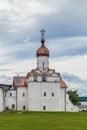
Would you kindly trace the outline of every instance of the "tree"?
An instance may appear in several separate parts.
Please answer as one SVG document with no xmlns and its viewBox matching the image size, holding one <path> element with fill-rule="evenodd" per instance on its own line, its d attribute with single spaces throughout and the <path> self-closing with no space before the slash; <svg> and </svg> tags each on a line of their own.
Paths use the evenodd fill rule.
<svg viewBox="0 0 87 130">
<path fill-rule="evenodd" d="M 80 103 L 79 94 L 78 96 L 77 91 L 74 91 L 71 90 L 67 91 L 67 92 L 69 96 L 70 101 L 75 105 L 79 105 Z"/>
</svg>

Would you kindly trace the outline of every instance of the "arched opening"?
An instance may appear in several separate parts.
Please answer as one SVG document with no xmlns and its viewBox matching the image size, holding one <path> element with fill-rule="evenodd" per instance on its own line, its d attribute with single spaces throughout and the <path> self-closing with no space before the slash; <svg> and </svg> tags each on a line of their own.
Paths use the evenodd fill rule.
<svg viewBox="0 0 87 130">
<path fill-rule="evenodd" d="M 43 106 L 43 110 L 46 110 L 46 106 Z"/>
<path fill-rule="evenodd" d="M 54 92 L 52 92 L 52 96 L 54 96 Z"/>
<path fill-rule="evenodd" d="M 37 79 L 37 75 L 34 75 L 34 80 L 36 83 Z"/>
<path fill-rule="evenodd" d="M 47 76 L 46 75 L 42 75 L 42 81 L 45 82 L 47 81 Z"/>
<path fill-rule="evenodd" d="M 44 96 L 46 96 L 46 92 L 44 92 Z"/>
</svg>

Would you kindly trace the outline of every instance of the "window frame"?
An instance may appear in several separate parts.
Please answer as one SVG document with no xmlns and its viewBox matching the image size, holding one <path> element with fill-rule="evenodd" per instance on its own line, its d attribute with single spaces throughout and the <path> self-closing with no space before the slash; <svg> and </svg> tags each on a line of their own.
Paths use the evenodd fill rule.
<svg viewBox="0 0 87 130">
<path fill-rule="evenodd" d="M 26 106 L 24 104 L 23 109 L 24 110 L 26 110 Z"/>
<path fill-rule="evenodd" d="M 25 97 L 25 92 L 24 93 L 23 91 L 22 96 Z"/>
<path fill-rule="evenodd" d="M 15 104 L 12 104 L 12 109 L 15 109 Z"/>
<path fill-rule="evenodd" d="M 47 93 L 45 91 L 44 94 L 45 98 L 47 95 Z"/>
<path fill-rule="evenodd" d="M 42 75 L 42 82 L 47 82 L 47 76 L 46 75 Z"/>
<path fill-rule="evenodd" d="M 54 92 L 52 92 L 52 97 L 54 97 Z"/>
<path fill-rule="evenodd" d="M 34 75 L 34 82 L 37 82 L 37 75 Z"/>
<path fill-rule="evenodd" d="M 46 110 L 46 106 L 44 104 L 43 109 L 44 110 Z"/>
<path fill-rule="evenodd" d="M 11 93 L 10 91 L 9 96 L 12 97 L 12 92 Z"/>
<path fill-rule="evenodd" d="M 43 69 L 45 65 L 43 61 Z"/>
</svg>

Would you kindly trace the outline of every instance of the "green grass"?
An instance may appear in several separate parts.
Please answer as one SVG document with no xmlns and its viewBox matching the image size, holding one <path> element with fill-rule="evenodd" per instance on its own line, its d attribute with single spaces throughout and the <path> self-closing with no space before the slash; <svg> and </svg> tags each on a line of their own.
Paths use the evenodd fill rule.
<svg viewBox="0 0 87 130">
<path fill-rule="evenodd" d="M 72 113 L 56 112 L 12 112 L 8 113 L 0 113 L 0 130 L 87 130 L 87 114 L 86 112 Z"/>
</svg>

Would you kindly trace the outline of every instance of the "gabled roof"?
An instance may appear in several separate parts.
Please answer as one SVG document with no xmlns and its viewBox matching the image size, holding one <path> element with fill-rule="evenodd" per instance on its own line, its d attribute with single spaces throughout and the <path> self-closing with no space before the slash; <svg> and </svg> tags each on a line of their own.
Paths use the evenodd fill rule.
<svg viewBox="0 0 87 130">
<path fill-rule="evenodd" d="M 27 86 L 26 81 L 26 77 L 22 77 L 16 76 L 18 77 L 14 77 L 13 80 L 13 86 L 18 87 L 26 87 Z"/>
<path fill-rule="evenodd" d="M 67 88 L 67 86 L 65 82 L 61 79 L 60 82 L 60 87 L 63 88 Z"/>
<path fill-rule="evenodd" d="M 67 88 L 68 87 L 66 83 L 63 81 L 60 73 L 58 73 L 58 74 L 60 78 L 60 87 L 63 88 Z"/>
</svg>

